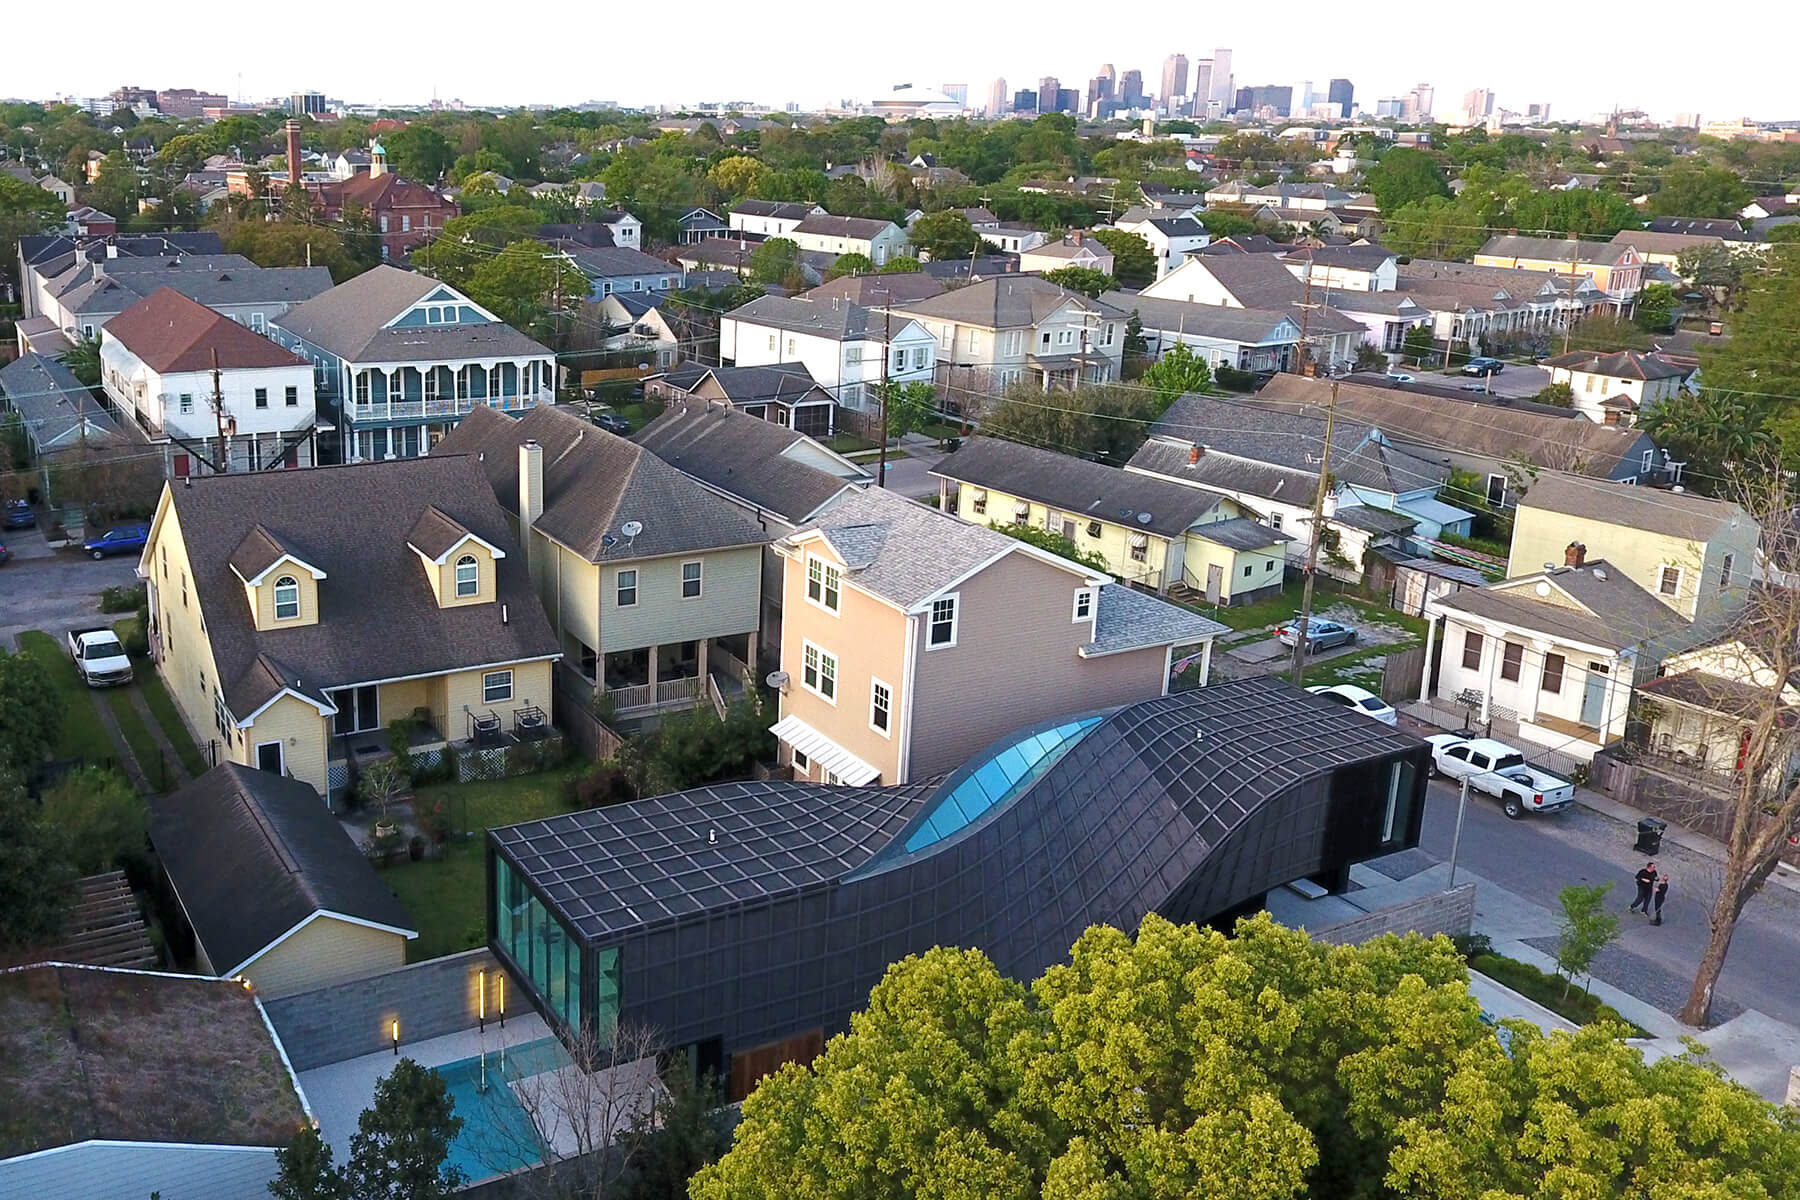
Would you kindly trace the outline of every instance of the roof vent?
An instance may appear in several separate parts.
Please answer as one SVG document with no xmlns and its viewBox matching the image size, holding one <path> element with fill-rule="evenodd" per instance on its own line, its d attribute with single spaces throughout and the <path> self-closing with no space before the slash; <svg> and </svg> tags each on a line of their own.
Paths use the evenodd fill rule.
<svg viewBox="0 0 1800 1200">
<path fill-rule="evenodd" d="M 1601 582 L 1606 582 L 1608 578 L 1606 571 L 1602 568 L 1596 567 L 1591 571 L 1595 579 Z"/>
<path fill-rule="evenodd" d="M 708 835 L 708 844 L 712 845 L 717 843 L 717 834 L 716 829 L 709 828 Z"/>
<path fill-rule="evenodd" d="M 1140 525 L 1150 525 L 1154 518 L 1152 514 L 1148 512 L 1140 512 L 1136 514 L 1136 519 Z"/>
</svg>

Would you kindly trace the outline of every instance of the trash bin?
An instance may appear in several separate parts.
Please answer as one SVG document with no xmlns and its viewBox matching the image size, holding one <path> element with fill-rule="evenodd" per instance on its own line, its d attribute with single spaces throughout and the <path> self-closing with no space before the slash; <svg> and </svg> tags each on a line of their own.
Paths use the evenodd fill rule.
<svg viewBox="0 0 1800 1200">
<path fill-rule="evenodd" d="M 1637 822 L 1637 839 L 1633 849 L 1640 854 L 1655 855 L 1660 853 L 1662 838 L 1667 822 L 1651 817 L 1644 817 Z"/>
</svg>

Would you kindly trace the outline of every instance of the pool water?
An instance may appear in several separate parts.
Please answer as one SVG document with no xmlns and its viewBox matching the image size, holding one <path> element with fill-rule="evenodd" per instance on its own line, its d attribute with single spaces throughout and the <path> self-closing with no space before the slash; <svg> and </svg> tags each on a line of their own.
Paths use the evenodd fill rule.
<svg viewBox="0 0 1800 1200">
<path fill-rule="evenodd" d="M 449 1149 L 447 1164 L 460 1169 L 469 1182 L 539 1164 L 542 1158 L 540 1138 L 531 1118 L 508 1083 L 569 1066 L 571 1061 L 558 1039 L 551 1037 L 468 1058 L 437 1067 L 455 1103 L 454 1114 L 463 1120 L 463 1127 Z M 486 1091 L 482 1091 L 484 1056 Z"/>
</svg>

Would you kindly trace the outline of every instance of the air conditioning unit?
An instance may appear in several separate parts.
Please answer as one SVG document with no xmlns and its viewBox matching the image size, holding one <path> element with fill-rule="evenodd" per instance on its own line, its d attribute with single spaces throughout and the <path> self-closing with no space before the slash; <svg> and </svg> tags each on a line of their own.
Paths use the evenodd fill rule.
<svg viewBox="0 0 1800 1200">
<path fill-rule="evenodd" d="M 527 712 L 519 715 L 517 721 L 518 727 L 522 729 L 535 729 L 542 728 L 545 722 L 542 712 Z"/>
<path fill-rule="evenodd" d="M 1087 535 L 1091 537 L 1097 537 L 1101 536 L 1101 523 L 1097 521 L 1090 521 L 1086 528 Z"/>
<path fill-rule="evenodd" d="M 476 732 L 482 734 L 499 732 L 502 722 L 497 714 L 488 714 L 475 716 L 473 724 Z"/>
</svg>

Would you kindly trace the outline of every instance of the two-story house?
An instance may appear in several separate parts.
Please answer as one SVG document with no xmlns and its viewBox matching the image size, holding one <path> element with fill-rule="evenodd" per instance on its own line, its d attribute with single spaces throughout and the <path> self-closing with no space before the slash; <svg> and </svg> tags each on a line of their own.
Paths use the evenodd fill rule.
<svg viewBox="0 0 1800 1200">
<path fill-rule="evenodd" d="M 1565 383 L 1571 388 L 1574 408 L 1589 420 L 1605 424 L 1632 424 L 1666 400 L 1678 396 L 1692 370 L 1654 353 L 1643 353 L 1629 349 L 1606 354 L 1589 351 L 1574 351 L 1547 359 L 1542 365 L 1550 369 L 1553 383 Z"/>
<path fill-rule="evenodd" d="M 1132 293 L 1112 291 L 1101 294 L 1101 301 L 1138 317 L 1150 357 L 1158 358 L 1179 344 L 1204 360 L 1214 372 L 1221 367 L 1260 373 L 1288 371 L 1298 362 L 1302 335 L 1297 314 L 1278 310 L 1251 309 L 1155 298 Z"/>
<path fill-rule="evenodd" d="M 1001 222 L 976 228 L 977 236 L 984 242 L 1005 254 L 1022 255 L 1047 243 L 1050 239 L 1049 234 L 1034 227 L 1016 223 Z"/>
<path fill-rule="evenodd" d="M 552 706 L 551 669 L 558 647 L 528 580 L 523 559 L 475 461 L 452 458 L 342 466 L 303 471 L 246 472 L 171 481 L 163 491 L 137 571 L 146 582 L 156 669 L 192 729 L 229 761 L 292 776 L 331 796 L 349 783 L 351 759 L 386 750 L 389 722 L 411 720 L 419 753 L 489 735 L 496 745 L 546 728 Z"/>
<path fill-rule="evenodd" d="M 636 250 L 642 250 L 642 222 L 632 214 L 624 210 L 605 208 L 590 208 L 583 211 L 581 221 L 574 223 L 552 224 L 539 227 L 537 234 L 538 239 L 551 241 L 566 239 L 594 246 L 610 245 Z"/>
<path fill-rule="evenodd" d="M 270 337 L 314 364 L 315 385 L 324 409 L 338 419 L 341 456 L 347 461 L 421 456 L 462 417 L 479 406 L 514 412 L 555 403 L 555 355 L 446 283 L 389 266 L 378 266 L 285 313 L 270 325 Z"/>
<path fill-rule="evenodd" d="M 811 217 L 828 215 L 822 207 L 809 203 L 744 199 L 731 206 L 728 216 L 730 232 L 755 235 L 761 238 L 778 237 L 789 237 L 799 224 Z"/>
<path fill-rule="evenodd" d="M 1076 231 L 1068 236 L 1021 253 L 1019 262 L 1021 272 L 1040 273 L 1071 267 L 1095 270 L 1107 275 L 1112 275 L 1115 260 L 1112 251 L 1101 242 L 1090 239 L 1084 231 Z"/>
<path fill-rule="evenodd" d="M 931 473 L 940 480 L 939 507 L 973 523 L 1036 528 L 1067 538 L 1079 551 L 1098 555 L 1119 580 L 1163 595 L 1174 589 L 1205 596 L 1209 604 L 1247 604 L 1282 589 L 1289 536 L 1262 522 L 1258 512 L 1225 495 L 1041 449 L 992 438 L 975 438 L 940 462 Z"/>
<path fill-rule="evenodd" d="M 102 382 L 110 401 L 137 425 L 163 455 L 165 474 L 176 477 L 202 473 L 310 466 L 316 462 L 315 429 L 317 423 L 312 365 L 275 343 L 169 288 L 162 288 L 113 319 L 102 332 L 100 355 Z"/>
<path fill-rule="evenodd" d="M 870 308 L 835 297 L 824 298 L 763 296 L 721 317 L 719 358 L 736 367 L 801 364 L 842 407 L 855 411 L 872 411 L 878 404 L 873 390 L 885 378 L 893 383 L 932 382 L 938 357 L 932 334 L 902 311 Z"/>
<path fill-rule="evenodd" d="M 1114 224 L 1114 228 L 1139 236 L 1148 244 L 1157 261 L 1155 278 L 1161 279 L 1183 263 L 1189 253 L 1204 248 L 1210 242 L 1210 236 L 1199 218 L 1191 213 L 1157 210 L 1134 207 L 1121 216 Z"/>
<path fill-rule="evenodd" d="M 1290 313 L 1302 328 L 1313 359 L 1320 367 L 1337 368 L 1354 361 L 1357 348 L 1368 336 L 1366 325 L 1331 306 L 1332 297 L 1320 288 L 1312 292 L 1272 253 L 1231 253 L 1190 253 L 1181 265 L 1141 290 L 1144 297 L 1197 304 Z"/>
<path fill-rule="evenodd" d="M 764 533 L 754 519 L 640 446 L 606 432 L 563 409 L 539 408 L 516 420 L 490 408 L 477 410 L 438 444 L 433 456 L 463 455 L 477 464 L 517 533 L 519 545 L 568 666 L 614 717 L 628 719 L 706 701 L 709 686 L 732 692 L 742 687 L 745 664 L 756 662 Z"/>
<path fill-rule="evenodd" d="M 1203 684 L 1219 624 L 985 526 L 972 524 L 882 489 L 846 492 L 804 527 L 776 543 L 784 562 L 784 613 L 778 755 L 797 777 L 854 786 L 922 780 L 949 770 L 1018 726 L 1166 694 L 1176 649 Z"/>
<path fill-rule="evenodd" d="M 414 249 L 440 234 L 445 223 L 461 213 L 456 203 L 424 183 L 406 179 L 389 170 L 385 149 L 377 142 L 371 142 L 369 171 L 342 182 L 332 179 L 315 185 L 308 183 L 328 221 L 340 221 L 348 207 L 360 207 L 374 225 L 380 257 L 383 263 L 403 263 Z"/>
<path fill-rule="evenodd" d="M 961 391 L 983 395 L 1026 380 L 1046 390 L 1119 378 L 1127 313 L 1037 277 L 1020 275 L 986 279 L 926 300 L 895 305 L 896 313 L 917 321 L 937 345 L 937 383 L 954 398 Z"/>
<path fill-rule="evenodd" d="M 1427 670 L 1420 697 L 1450 711 L 1460 709 L 1555 753 L 1582 760 L 1623 735 L 1633 686 L 1652 677 L 1666 657 L 1720 635 L 1744 606 L 1762 533 L 1756 522 L 1735 503 L 1572 476 L 1546 475 L 1536 482 L 1517 508 L 1506 580 L 1483 588 L 1467 589 L 1427 602 L 1428 651 L 1441 623 L 1444 649 L 1435 680 Z"/>
<path fill-rule="evenodd" d="M 577 239 L 559 238 L 548 241 L 549 245 L 577 268 L 589 281 L 589 298 L 596 301 L 617 293 L 667 292 L 685 286 L 685 270 L 634 248 L 610 245 L 592 245 Z"/>
<path fill-rule="evenodd" d="M 1476 265 L 1521 268 L 1570 276 L 1587 276 L 1607 295 L 1614 306 L 1620 308 L 1629 305 L 1644 285 L 1646 264 L 1639 252 L 1629 244 L 1580 240 L 1574 237 L 1561 238 L 1503 234 L 1492 238 L 1477 251 L 1473 260 Z"/>
<path fill-rule="evenodd" d="M 1398 267 L 1396 254 L 1378 245 L 1363 243 L 1347 245 L 1331 245 L 1294 250 L 1279 256 L 1279 260 L 1298 280 L 1311 282 L 1315 290 L 1372 292 L 1393 291 L 1396 285 Z"/>
<path fill-rule="evenodd" d="M 36 308 L 72 341 L 96 339 L 108 321 L 165 285 L 255 331 L 265 332 L 270 321 L 332 286 L 329 272 L 323 267 L 262 268 L 240 255 L 100 258 L 67 255 L 53 261 L 58 271 L 47 275 L 44 263 L 28 267 L 26 285 L 36 295 Z"/>
<path fill-rule="evenodd" d="M 892 221 L 874 218 L 809 215 L 797 224 L 785 235 L 803 250 L 840 255 L 854 253 L 866 256 L 879 266 L 911 252 L 906 231 Z"/>
<path fill-rule="evenodd" d="M 591 307 L 607 334 L 600 339 L 598 348 L 606 351 L 631 353 L 639 356 L 639 360 L 665 369 L 673 365 L 679 356 L 682 337 L 678 326 L 662 308 L 661 303 L 668 295 L 662 292 L 612 292 Z"/>
</svg>

